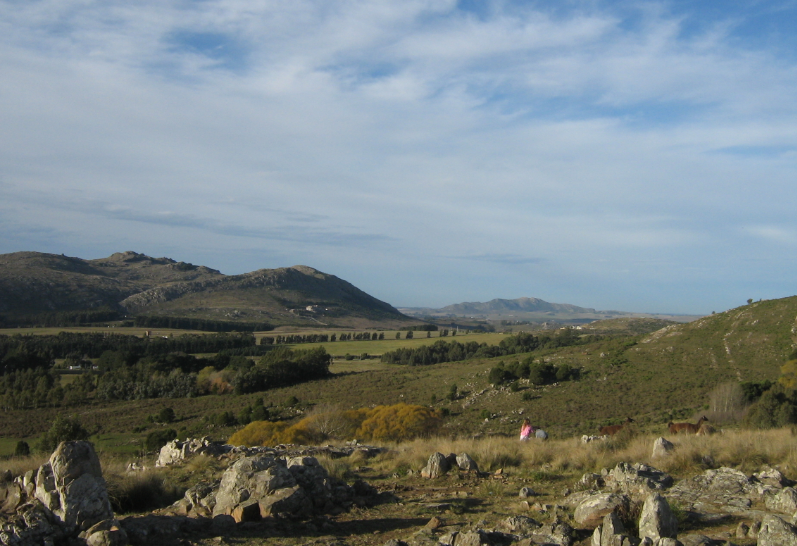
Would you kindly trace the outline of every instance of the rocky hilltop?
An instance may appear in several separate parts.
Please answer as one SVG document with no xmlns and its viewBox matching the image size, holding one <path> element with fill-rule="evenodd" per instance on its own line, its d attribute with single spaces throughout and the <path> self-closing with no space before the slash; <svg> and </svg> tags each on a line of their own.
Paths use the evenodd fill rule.
<svg viewBox="0 0 797 546">
<path fill-rule="evenodd" d="M 129 251 L 94 260 L 32 252 L 22 252 L 0 255 L 0 314 L 8 323 L 38 323 L 42 316 L 83 312 L 93 313 L 94 321 L 120 316 L 150 315 L 197 318 L 226 321 L 245 321 L 274 324 L 366 326 L 370 323 L 401 322 L 409 320 L 390 305 L 371 296 L 342 279 L 303 265 L 276 269 L 263 269 L 240 275 L 227 276 L 217 270 L 167 258 L 155 258 Z"/>
</svg>

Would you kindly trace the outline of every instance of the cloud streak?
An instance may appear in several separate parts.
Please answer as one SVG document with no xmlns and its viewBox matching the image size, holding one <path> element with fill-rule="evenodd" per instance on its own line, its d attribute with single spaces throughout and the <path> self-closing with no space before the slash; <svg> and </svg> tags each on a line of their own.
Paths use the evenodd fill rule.
<svg viewBox="0 0 797 546">
<path fill-rule="evenodd" d="M 741 255 L 761 255 L 760 240 L 793 252 L 797 230 L 791 209 L 797 140 L 797 54 L 791 28 L 797 8 L 781 1 L 714 9 L 675 1 L 567 3 L 488 1 L 475 7 L 451 0 L 259 3 L 225 0 L 89 4 L 68 0 L 0 1 L 0 182 L 4 251 L 30 249 L 95 257 L 117 245 L 235 272 L 302 262 L 338 275 L 394 304 L 439 306 L 459 301 L 528 296 L 592 307 L 705 312 L 745 301 L 759 280 L 770 298 L 792 294 L 789 282 L 772 282 Z"/>
</svg>

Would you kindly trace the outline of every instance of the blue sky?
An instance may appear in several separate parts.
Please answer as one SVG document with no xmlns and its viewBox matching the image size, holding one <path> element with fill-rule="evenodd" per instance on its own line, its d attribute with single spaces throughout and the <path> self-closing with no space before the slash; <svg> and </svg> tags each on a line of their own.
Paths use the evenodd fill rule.
<svg viewBox="0 0 797 546">
<path fill-rule="evenodd" d="M 32 250 L 96 259 L 124 249 L 206 265 L 230 274 L 302 263 L 338 276 L 395 306 L 431 306 L 525 296 L 601 309 L 702 314 L 738 306 L 746 300 L 795 295 L 797 116 L 797 2 L 663 2 L 412 0 L 249 2 L 238 0 L 99 2 L 63 0 L 0 1 L 0 252 Z"/>
</svg>

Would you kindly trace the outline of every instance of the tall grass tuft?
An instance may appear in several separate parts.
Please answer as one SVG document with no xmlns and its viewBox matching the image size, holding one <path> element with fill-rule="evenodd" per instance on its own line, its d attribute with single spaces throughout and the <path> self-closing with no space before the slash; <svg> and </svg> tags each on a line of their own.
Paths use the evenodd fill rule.
<svg viewBox="0 0 797 546">
<path fill-rule="evenodd" d="M 120 513 L 138 513 L 168 506 L 183 496 L 184 489 L 167 481 L 161 471 L 145 470 L 137 472 L 104 472 L 110 500 L 114 511 Z"/>
<path fill-rule="evenodd" d="M 24 457 L 12 457 L 4 461 L 0 462 L 0 469 L 6 470 L 10 470 L 13 476 L 21 476 L 31 470 L 36 471 L 40 466 L 48 461 L 50 454 L 34 453 Z"/>
</svg>

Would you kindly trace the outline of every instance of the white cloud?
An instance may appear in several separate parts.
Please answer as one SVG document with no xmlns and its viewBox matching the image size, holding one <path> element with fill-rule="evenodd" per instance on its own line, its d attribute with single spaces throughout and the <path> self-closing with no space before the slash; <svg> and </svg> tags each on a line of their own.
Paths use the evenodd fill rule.
<svg viewBox="0 0 797 546">
<path fill-rule="evenodd" d="M 708 269 L 722 250 L 739 244 L 737 225 L 754 226 L 743 233 L 786 244 L 792 241 L 797 108 L 793 100 L 797 61 L 734 35 L 744 13 L 700 22 L 663 1 L 639 9 L 611 3 L 550 11 L 498 1 L 478 16 L 458 10 L 455 1 L 261 2 L 222 0 L 200 2 L 96 3 L 45 0 L 38 2 L 0 2 L 0 196 L 5 200 L 2 251 L 25 248 L 63 252 L 58 247 L 109 249 L 117 240 L 138 251 L 162 254 L 172 250 L 219 259 L 239 270 L 287 264 L 263 262 L 262 247 L 274 259 L 308 263 L 353 281 L 352 274 L 394 303 L 443 304 L 460 300 L 457 290 L 477 286 L 488 300 L 497 286 L 519 291 L 502 297 L 535 296 L 534 288 L 568 296 L 562 280 L 589 274 L 599 283 L 621 269 L 628 278 L 623 286 L 662 282 L 668 273 Z M 605 290 L 573 290 L 573 304 L 609 308 L 616 289 L 608 279 Z M 421 264 L 432 264 L 446 280 L 418 289 Z M 747 278 L 741 274 L 714 288 L 713 307 Z M 532 267 L 544 282 L 529 287 L 517 272 Z M 466 273 L 452 256 L 477 257 Z M 690 296 L 675 305 L 697 309 Z M 155 227 L 169 234 L 169 243 L 159 240 Z M 655 300 L 639 290 L 639 305 Z M 206 264 L 233 273 L 223 262 Z M 438 302 L 416 301 L 436 293 Z"/>
</svg>

